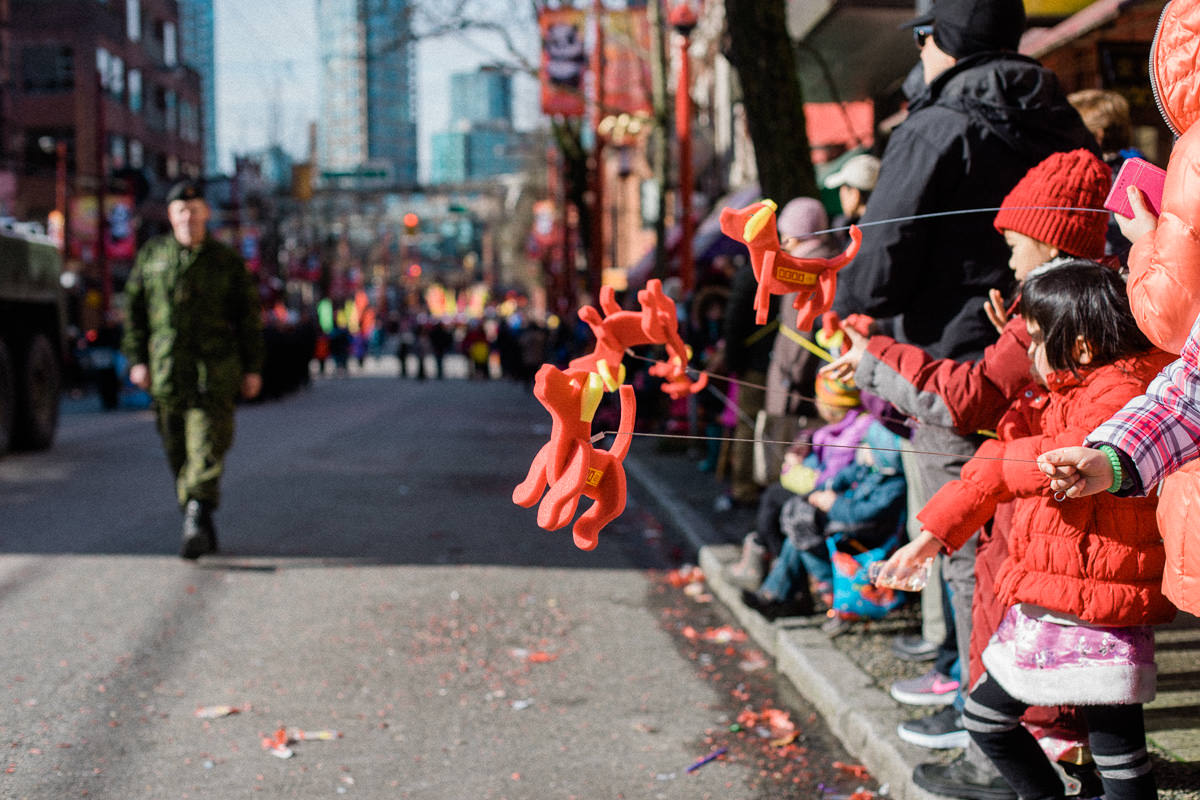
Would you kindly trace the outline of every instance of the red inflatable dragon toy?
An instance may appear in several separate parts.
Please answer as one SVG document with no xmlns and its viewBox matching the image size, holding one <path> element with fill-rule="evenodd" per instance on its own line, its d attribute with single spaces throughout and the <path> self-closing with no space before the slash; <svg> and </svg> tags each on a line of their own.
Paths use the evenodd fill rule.
<svg viewBox="0 0 1200 800">
<path fill-rule="evenodd" d="M 747 245 L 754 273 L 759 285 L 754 304 L 757 325 L 767 323 L 770 294 L 782 295 L 799 292 L 793 305 L 798 311 L 796 327 L 800 330 L 808 331 L 816 319 L 830 308 L 836 288 L 836 272 L 855 258 L 861 243 L 861 231 L 855 226 L 850 227 L 851 242 L 844 252 L 832 258 L 803 258 L 792 256 L 781 249 L 775 221 L 776 204 L 770 200 L 763 200 L 739 210 L 728 208 L 722 210 L 720 218 L 721 229 L 726 235 Z"/>
<path fill-rule="evenodd" d="M 678 331 L 678 319 L 674 301 L 665 294 L 660 280 L 652 279 L 637 295 L 642 311 L 623 310 L 617 302 L 612 286 L 602 287 L 600 295 L 600 311 L 590 305 L 579 308 L 579 316 L 592 330 L 597 342 L 592 353 L 572 360 L 567 370 L 592 371 L 601 360 L 612 366 L 619 365 L 628 348 L 650 344 L 665 345 L 670 360 L 656 363 L 648 370 L 651 375 L 664 378 L 663 391 L 675 398 L 699 392 L 707 385 L 708 375 L 703 372 L 694 382 L 687 374 L 686 367 L 690 354 Z M 617 383 L 624 382 L 622 373 Z"/>
<path fill-rule="evenodd" d="M 586 551 L 597 547 L 599 530 L 622 513 L 626 504 L 626 480 L 623 461 L 629 449 L 635 414 L 634 389 L 628 385 L 618 386 L 603 375 L 612 375 L 607 363 L 601 360 L 597 365 L 599 372 L 562 371 L 550 364 L 543 365 L 535 375 L 534 395 L 552 415 L 551 438 L 537 454 L 524 480 L 512 491 L 515 504 L 528 508 L 540 502 L 537 518 L 538 525 L 547 530 L 556 530 L 569 524 L 576 511 L 581 494 L 596 501 L 575 523 L 572 530 L 576 546 Z M 606 388 L 618 390 L 621 404 L 621 417 L 615 441 L 610 451 L 596 450 L 591 443 L 593 417 Z"/>
<path fill-rule="evenodd" d="M 633 388 L 624 384 L 625 370 L 621 362 L 629 347 L 652 344 L 665 346 L 669 359 L 655 363 L 648 372 L 664 379 L 663 390 L 676 399 L 701 390 L 707 385 L 707 372 L 692 380 L 687 373 L 689 351 L 679 334 L 675 302 L 664 293 L 661 282 L 655 278 L 637 295 L 642 311 L 624 311 L 616 301 L 613 287 L 603 287 L 600 296 L 600 310 L 588 305 L 579 309 L 579 316 L 597 337 L 593 352 L 570 361 L 565 372 L 545 363 L 535 375 L 534 395 L 552 415 L 551 440 L 538 451 L 525 479 L 513 491 L 513 502 L 527 508 L 539 503 L 537 525 L 550 531 L 569 525 L 582 495 L 596 501 L 575 523 L 572 529 L 576 546 L 589 551 L 597 546 L 599 529 L 622 513 L 626 504 L 626 480 L 623 465 L 633 431 L 636 406 Z M 605 390 L 619 392 L 621 415 L 615 442 L 609 451 L 596 450 L 591 443 L 593 418 Z"/>
</svg>

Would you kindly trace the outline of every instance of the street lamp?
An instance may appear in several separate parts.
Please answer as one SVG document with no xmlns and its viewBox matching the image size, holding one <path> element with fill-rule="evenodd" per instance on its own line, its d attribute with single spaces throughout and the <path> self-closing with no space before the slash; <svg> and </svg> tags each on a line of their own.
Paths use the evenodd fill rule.
<svg viewBox="0 0 1200 800">
<path fill-rule="evenodd" d="M 615 268 L 620 266 L 620 239 L 623 197 L 626 191 L 626 179 L 633 173 L 633 149 L 649 121 L 646 117 L 627 113 L 605 116 L 597 126 L 597 135 L 604 142 L 615 148 L 617 159 L 615 174 L 620 182 L 609 202 L 611 212 L 611 265 Z"/>
<path fill-rule="evenodd" d="M 681 216 L 680 264 L 679 275 L 685 293 L 692 288 L 693 280 L 692 241 L 693 235 L 692 200 L 691 115 L 689 48 L 691 34 L 698 22 L 698 14 L 688 0 L 683 0 L 672 7 L 667 20 L 679 35 L 680 45 L 679 53 L 680 61 L 676 94 L 676 132 L 678 141 L 680 210 Z"/>
</svg>

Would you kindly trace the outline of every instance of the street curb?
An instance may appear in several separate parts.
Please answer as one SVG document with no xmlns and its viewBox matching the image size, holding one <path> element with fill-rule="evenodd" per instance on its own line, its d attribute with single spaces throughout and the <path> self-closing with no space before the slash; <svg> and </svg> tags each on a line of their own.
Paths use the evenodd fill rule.
<svg viewBox="0 0 1200 800">
<path fill-rule="evenodd" d="M 759 647 L 775 658 L 778 673 L 786 678 L 818 711 L 849 753 L 864 764 L 881 786 L 887 783 L 889 796 L 898 800 L 945 800 L 914 785 L 912 771 L 926 752 L 899 740 L 895 733 L 897 725 L 906 718 L 897 702 L 873 684 L 873 680 L 833 644 L 813 623 L 794 619 L 769 622 L 740 602 L 740 589 L 724 579 L 724 567 L 738 558 L 739 546 L 722 543 L 714 528 L 693 508 L 679 499 L 651 470 L 630 456 L 625 461 L 626 474 L 642 488 L 650 500 L 662 509 L 697 552 L 699 563 L 712 594 L 729 610 Z"/>
</svg>

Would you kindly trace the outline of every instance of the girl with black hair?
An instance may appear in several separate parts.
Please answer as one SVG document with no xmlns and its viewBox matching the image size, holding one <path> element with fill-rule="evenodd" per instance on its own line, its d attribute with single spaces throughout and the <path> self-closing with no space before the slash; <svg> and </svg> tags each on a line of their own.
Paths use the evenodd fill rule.
<svg viewBox="0 0 1200 800">
<path fill-rule="evenodd" d="M 917 515 L 923 532 L 888 561 L 880 580 L 899 579 L 942 549 L 955 550 L 993 515 L 998 504 L 1012 501 L 1012 520 L 1008 556 L 997 577 L 996 592 L 1009 608 L 983 654 L 984 674 L 973 684 L 963 712 L 967 731 L 1023 800 L 1063 797 L 1064 785 L 1034 738 L 1018 721 L 1029 705 L 1076 704 L 1087 719 L 1091 748 L 1108 800 L 1141 800 L 1157 796 L 1146 749 L 1142 705 L 1154 697 L 1156 676 L 1152 626 L 1172 620 L 1176 610 L 1160 591 L 1164 549 L 1155 522 L 1155 498 L 1122 499 L 1106 494 L 1064 504 L 1055 498 L 1035 460 L 1045 450 L 1079 441 L 1098 424 L 1139 394 L 1170 357 L 1153 349 L 1132 318 L 1122 278 L 1109 268 L 1081 259 L 1029 277 L 1023 286 L 1020 310 L 1030 336 L 1031 383 L 1000 421 L 997 440 L 987 441 L 963 468 L 961 478 L 944 486 Z"/>
</svg>

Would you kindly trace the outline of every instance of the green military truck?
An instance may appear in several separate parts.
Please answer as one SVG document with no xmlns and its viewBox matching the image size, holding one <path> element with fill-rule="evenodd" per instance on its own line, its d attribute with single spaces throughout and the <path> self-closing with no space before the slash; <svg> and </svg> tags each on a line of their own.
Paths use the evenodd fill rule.
<svg viewBox="0 0 1200 800">
<path fill-rule="evenodd" d="M 11 449 L 45 449 L 53 443 L 58 421 L 59 395 L 62 381 L 66 315 L 61 277 L 62 263 L 60 252 L 52 240 L 32 225 L 0 221 L 0 455 Z"/>
</svg>

